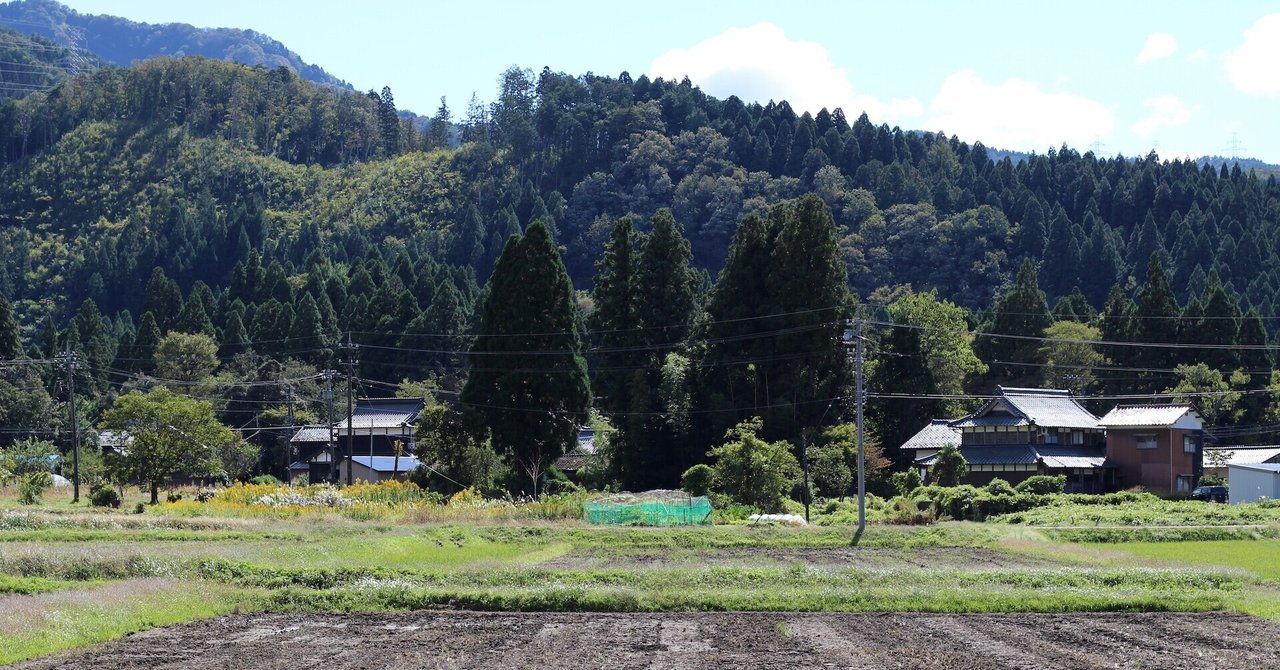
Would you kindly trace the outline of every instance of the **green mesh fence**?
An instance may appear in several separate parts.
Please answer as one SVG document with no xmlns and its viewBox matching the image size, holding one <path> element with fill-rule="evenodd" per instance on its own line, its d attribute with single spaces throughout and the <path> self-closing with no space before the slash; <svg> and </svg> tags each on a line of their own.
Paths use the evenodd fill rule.
<svg viewBox="0 0 1280 670">
<path fill-rule="evenodd" d="M 585 505 L 585 518 L 591 524 L 662 526 L 683 525 L 709 525 L 713 523 L 713 508 L 706 496 L 659 500 L 647 499 L 617 500 L 606 500 Z"/>
</svg>

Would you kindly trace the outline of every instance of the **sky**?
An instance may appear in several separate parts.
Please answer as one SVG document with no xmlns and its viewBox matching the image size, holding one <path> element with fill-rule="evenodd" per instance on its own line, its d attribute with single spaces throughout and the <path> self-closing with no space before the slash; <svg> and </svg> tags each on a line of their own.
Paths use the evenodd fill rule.
<svg viewBox="0 0 1280 670">
<path fill-rule="evenodd" d="M 577 74 L 688 77 L 710 95 L 762 102 L 787 99 L 798 111 L 842 107 L 851 120 L 864 110 L 875 124 L 942 132 L 995 148 L 1040 153 L 1064 145 L 1108 155 L 1140 156 L 1154 149 L 1162 158 L 1238 155 L 1280 164 L 1280 4 L 1244 0 L 1222 3 L 1177 1 L 1147 2 L 861 2 L 649 1 L 636 3 L 542 1 L 532 2 L 441 3 L 418 0 L 212 0 L 61 0 L 80 12 L 111 14 L 143 22 L 254 29 L 279 40 L 302 57 L 362 90 L 392 87 L 398 107 L 431 116 L 443 95 L 457 118 L 473 95 L 492 101 L 500 73 L 511 65 Z"/>
</svg>

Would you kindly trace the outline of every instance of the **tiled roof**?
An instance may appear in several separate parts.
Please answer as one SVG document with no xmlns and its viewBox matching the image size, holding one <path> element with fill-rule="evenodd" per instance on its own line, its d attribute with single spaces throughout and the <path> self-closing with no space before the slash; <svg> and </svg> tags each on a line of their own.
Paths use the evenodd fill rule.
<svg viewBox="0 0 1280 670">
<path fill-rule="evenodd" d="M 363 466 L 368 467 L 377 472 L 392 472 L 395 468 L 396 462 L 396 458 L 392 456 L 353 456 L 352 461 Z M 417 468 L 419 461 L 416 457 L 408 456 L 401 456 L 399 459 L 399 469 L 395 472 L 409 472 Z M 372 460 L 372 466 L 369 464 Z"/>
<path fill-rule="evenodd" d="M 961 439 L 961 431 L 951 426 L 951 421 L 946 419 L 934 419 L 928 424 L 903 444 L 901 448 L 905 450 L 938 449 L 948 444 L 960 445 Z"/>
<path fill-rule="evenodd" d="M 1044 465 L 1049 468 L 1093 468 L 1100 467 L 1106 462 L 1105 449 L 1072 445 L 1036 445 L 1035 449 Z"/>
<path fill-rule="evenodd" d="M 1072 397 L 1069 391 L 1061 390 L 1041 389 L 1001 388 L 1002 397 L 1039 427 L 1096 428 L 1098 424 L 1098 417 L 1089 412 Z"/>
<path fill-rule="evenodd" d="M 969 416 L 956 420 L 950 424 L 954 427 L 959 428 L 981 426 L 1022 426 L 1029 425 L 1029 421 L 1022 417 L 1014 415 L 1002 414 L 992 414 L 983 416 Z"/>
<path fill-rule="evenodd" d="M 1007 446 L 985 447 L 981 446 L 961 447 L 960 451 L 969 465 L 985 465 L 1036 464 L 1038 455 L 1030 445 L 1021 446 Z M 916 465 L 932 465 L 936 458 L 935 454 L 915 460 Z"/>
<path fill-rule="evenodd" d="M 351 427 L 353 431 L 375 429 L 388 429 L 412 426 L 425 406 L 424 399 L 404 398 L 365 398 L 356 400 L 355 406 L 351 416 Z M 346 435 L 347 423 L 345 418 L 338 423 L 339 432 Z"/>
<path fill-rule="evenodd" d="M 1021 426 L 1033 424 L 1045 428 L 1097 428 L 1098 418 L 1078 403 L 1069 391 L 1053 389 L 1008 388 L 999 387 L 999 396 L 990 400 L 978 411 L 952 423 L 956 427 L 995 426 Z"/>
<path fill-rule="evenodd" d="M 1204 462 L 1206 467 L 1213 467 L 1211 455 L 1217 451 L 1227 455 L 1226 464 L 1254 464 L 1280 462 L 1280 446 L 1267 446 L 1265 447 L 1214 447 L 1206 448 Z"/>
<path fill-rule="evenodd" d="M 961 447 L 960 451 L 970 465 L 1027 465 L 1042 462 L 1048 468 L 1089 468 L 1102 467 L 1105 460 L 1105 452 L 1099 448 L 1071 445 L 1018 445 L 1014 446 L 971 446 Z M 936 459 L 936 454 L 915 460 L 916 465 L 930 466 Z"/>
<path fill-rule="evenodd" d="M 1192 411 L 1192 407 L 1187 405 L 1147 404 L 1145 405 L 1119 406 L 1114 408 L 1099 420 L 1099 425 L 1106 427 L 1137 427 L 1168 426 L 1172 425 L 1188 412 Z"/>
<path fill-rule="evenodd" d="M 298 431 L 290 438 L 290 442 L 295 444 L 300 443 L 317 443 L 321 442 L 328 443 L 330 436 L 328 427 L 324 425 L 309 425 L 302 428 Z"/>
</svg>

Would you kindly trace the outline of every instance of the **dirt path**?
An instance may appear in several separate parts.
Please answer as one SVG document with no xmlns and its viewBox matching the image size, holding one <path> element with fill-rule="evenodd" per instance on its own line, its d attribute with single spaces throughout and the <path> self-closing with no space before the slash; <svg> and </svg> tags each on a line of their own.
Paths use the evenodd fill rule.
<svg viewBox="0 0 1280 670">
<path fill-rule="evenodd" d="M 1254 669 L 1275 667 L 1280 655 L 1280 623 L 1234 614 L 1152 614 L 988 615 L 722 613 L 672 614 L 482 613 L 448 611 L 342 615 L 252 615 L 228 617 L 149 631 L 107 644 L 19 665 L 22 669 L 222 668 L 288 670 L 313 667 L 335 670 L 387 668 L 605 668 L 621 670 L 635 668 L 699 669 L 748 667 L 754 670 L 809 668 L 922 668 L 989 669 L 1069 668 Z"/>
</svg>

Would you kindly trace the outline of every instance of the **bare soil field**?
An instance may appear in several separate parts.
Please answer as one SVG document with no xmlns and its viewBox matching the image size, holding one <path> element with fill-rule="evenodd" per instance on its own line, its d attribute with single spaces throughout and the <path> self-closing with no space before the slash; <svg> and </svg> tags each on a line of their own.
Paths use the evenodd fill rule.
<svg viewBox="0 0 1280 670">
<path fill-rule="evenodd" d="M 1080 614 L 986 615 L 719 613 L 670 614 L 526 613 L 484 613 L 453 611 L 424 611 L 397 613 L 326 615 L 302 614 L 238 615 L 148 631 L 113 642 L 17 665 L 23 669 L 221 668 L 291 670 L 316 666 L 334 670 L 388 668 L 657 668 L 690 669 L 733 668 L 1011 668 L 1070 668 L 1253 669 L 1274 667 L 1280 656 L 1280 623 L 1236 614 Z"/>
</svg>

